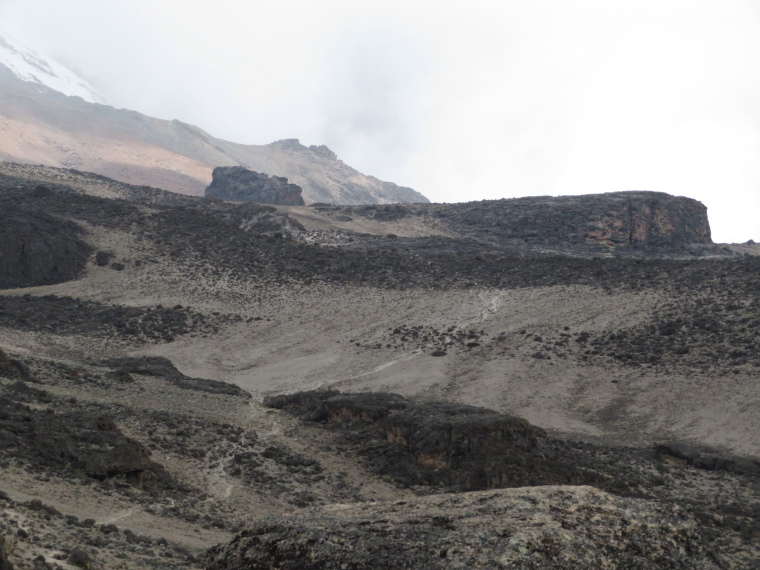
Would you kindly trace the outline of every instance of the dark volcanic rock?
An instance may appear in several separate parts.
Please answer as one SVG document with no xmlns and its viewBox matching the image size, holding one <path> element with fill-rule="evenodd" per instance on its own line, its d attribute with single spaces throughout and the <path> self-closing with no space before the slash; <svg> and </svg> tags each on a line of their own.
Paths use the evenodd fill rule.
<svg viewBox="0 0 760 570">
<path fill-rule="evenodd" d="M 331 568 L 327 553 L 350 568 L 467 568 L 599 568 L 702 568 L 715 568 L 702 553 L 716 553 L 716 567 L 728 567 L 717 553 L 723 553 L 740 567 L 755 567 L 744 562 L 759 560 L 760 508 L 757 498 L 758 460 L 721 455 L 676 444 L 662 444 L 654 450 L 605 446 L 556 438 L 522 420 L 479 408 L 435 403 L 415 403 L 393 394 L 342 394 L 335 392 L 305 392 L 267 398 L 264 404 L 300 416 L 303 420 L 322 422 L 327 433 L 347 454 L 361 456 L 369 469 L 420 495 L 508 487 L 521 487 L 510 492 L 443 495 L 438 498 L 358 505 L 348 521 L 340 518 L 353 508 L 347 505 L 299 514 L 298 522 L 288 518 L 268 519 L 249 527 L 231 545 L 214 549 L 207 560 L 208 568 L 255 568 L 309 568 L 303 561 L 319 560 L 315 568 Z M 694 517 L 699 538 L 684 550 L 668 537 L 668 555 L 646 537 L 662 536 L 654 519 L 625 513 L 621 519 L 608 508 L 597 511 L 601 490 L 585 496 L 584 487 L 563 487 L 569 498 L 580 492 L 585 498 L 570 503 L 538 497 L 552 485 L 590 485 L 617 496 L 641 499 L 656 499 L 657 503 L 616 499 L 606 504 L 650 505 L 666 517 L 660 521 L 671 530 L 668 512 L 683 522 Z M 480 528 L 482 508 L 500 501 L 509 496 L 512 512 L 521 522 L 508 529 L 488 524 L 475 531 L 474 542 L 464 536 L 471 523 Z M 542 532 L 531 538 L 522 534 L 557 523 L 566 542 L 559 544 Z M 603 538 L 590 528 L 600 516 L 606 516 L 612 535 Z M 545 510 L 560 518 L 551 523 L 541 514 Z M 518 545 L 517 554 L 505 552 L 506 545 Z M 519 514 L 521 501 L 526 499 L 526 517 Z M 600 538 L 596 547 L 585 541 L 593 537 Z M 624 547 L 616 536 L 632 539 Z M 468 553 L 484 557 L 463 560 Z M 723 486 L 731 491 L 721 497 Z M 322 532 L 331 539 L 321 542 Z M 585 539 L 575 534 L 589 532 Z M 243 544 L 252 549 L 243 554 Z"/>
<path fill-rule="evenodd" d="M 235 385 L 220 381 L 185 376 L 167 358 L 150 356 L 152 357 L 132 357 L 110 360 L 105 364 L 117 369 L 117 373 L 136 374 L 159 377 L 172 383 L 180 388 L 218 394 L 227 394 L 247 398 L 251 397 L 249 393 Z"/>
<path fill-rule="evenodd" d="M 229 543 L 211 548 L 205 560 L 207 570 L 250 570 L 276 568 L 298 570 L 379 569 L 503 568 L 526 569 L 550 568 L 563 569 L 612 568 L 721 569 L 717 554 L 709 551 L 694 519 L 677 507 L 639 499 L 621 499 L 589 487 L 550 487 L 517 489 L 420 498 L 409 501 L 331 506 L 299 512 L 297 516 L 271 517 L 248 526 Z"/>
<path fill-rule="evenodd" d="M 12 563 L 8 561 L 7 554 L 13 550 L 10 540 L 5 537 L 0 535 L 0 570 L 13 570 L 14 567 Z M 8 544 L 6 547 L 6 541 L 7 540 Z"/>
<path fill-rule="evenodd" d="M 655 452 L 657 456 L 663 463 L 681 465 L 689 465 L 710 471 L 721 470 L 739 472 L 737 473 L 760 475 L 760 460 L 729 455 L 710 450 L 701 450 L 691 446 L 675 442 L 668 442 L 655 445 Z"/>
<path fill-rule="evenodd" d="M 694 243 L 711 244 L 710 230 L 705 205 L 695 200 L 658 192 L 630 191 L 576 196 L 548 197 L 532 197 L 442 205 L 435 208 L 435 215 L 443 220 L 445 224 L 460 231 L 463 235 L 505 246 L 522 244 L 549 247 L 581 245 L 588 246 L 651 248 L 675 248 Z"/>
<path fill-rule="evenodd" d="M 287 178 L 269 175 L 252 171 L 240 166 L 234 167 L 218 167 L 213 170 L 211 183 L 204 193 L 207 198 L 219 198 L 227 200 L 268 204 L 289 205 L 305 205 L 302 195 L 302 189 L 297 185 L 288 183 Z"/>
<path fill-rule="evenodd" d="M 185 307 L 177 306 L 173 308 L 153 307 L 126 307 L 118 305 L 106 305 L 96 302 L 52 295 L 42 297 L 24 296 L 0 296 L 0 326 L 21 330 L 37 331 L 58 334 L 79 334 L 155 342 L 169 342 L 178 336 L 194 332 L 209 333 L 217 330 L 209 317 Z"/>
<path fill-rule="evenodd" d="M 60 283 L 74 279 L 81 273 L 85 266 L 92 249 L 82 238 L 84 230 L 75 223 L 61 219 L 38 210 L 32 210 L 6 202 L 0 204 L 0 289 L 19 287 L 28 287 Z"/>
<path fill-rule="evenodd" d="M 455 225 L 466 226 L 474 232 L 488 235 L 503 243 L 509 240 L 522 240 L 550 245 L 564 244 L 585 244 L 615 247 L 624 246 L 645 247 L 671 247 L 694 243 L 711 243 L 710 230 L 705 206 L 696 200 L 657 192 L 633 191 L 590 195 L 554 197 L 535 197 L 452 205 L 444 208 L 439 215 Z"/>
<path fill-rule="evenodd" d="M 29 379 L 30 375 L 28 368 L 23 363 L 18 360 L 8 357 L 4 351 L 0 350 L 0 376 L 8 378 L 17 378 L 23 380 Z"/>
<path fill-rule="evenodd" d="M 82 412 L 52 413 L 52 409 L 42 410 L 29 407 L 17 401 L 15 391 L 6 391 L 8 397 L 0 396 L 0 447 L 5 448 L 5 453 L 28 460 L 38 469 L 65 469 L 84 472 L 88 476 L 99 479 L 120 477 L 141 488 L 168 485 L 170 481 L 162 466 L 150 460 L 150 452 L 145 446 L 121 433 L 110 417 Z"/>
<path fill-rule="evenodd" d="M 341 215 L 366 217 L 378 221 L 393 221 L 409 216 L 431 219 L 435 227 L 444 227 L 458 237 L 454 240 L 440 238 L 409 238 L 393 246 L 416 249 L 436 246 L 442 249 L 466 250 L 479 243 L 482 251 L 492 248 L 516 251 L 539 251 L 578 255 L 593 255 L 612 252 L 674 250 L 695 255 L 712 244 L 706 208 L 699 201 L 658 192 L 630 191 L 574 196 L 550 197 L 531 197 L 448 204 L 343 206 L 337 211 Z M 471 244 L 462 249 L 462 240 L 471 240 Z"/>
<path fill-rule="evenodd" d="M 322 421 L 339 428 L 349 426 L 342 434 L 359 455 L 364 456 L 376 473 L 390 476 L 403 486 L 426 486 L 464 491 L 527 485 L 595 483 L 599 480 L 596 475 L 581 471 L 569 461 L 554 457 L 556 451 L 547 446 L 539 447 L 539 438 L 544 432 L 523 419 L 468 405 L 444 403 L 416 403 L 394 394 L 380 393 L 345 394 L 315 391 L 265 398 L 264 406 L 287 410 L 312 421 Z"/>
</svg>

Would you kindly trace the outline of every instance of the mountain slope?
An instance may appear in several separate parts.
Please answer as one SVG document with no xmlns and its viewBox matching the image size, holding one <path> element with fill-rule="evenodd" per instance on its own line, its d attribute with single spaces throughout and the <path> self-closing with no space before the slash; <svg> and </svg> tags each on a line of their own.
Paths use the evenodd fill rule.
<svg viewBox="0 0 760 570">
<path fill-rule="evenodd" d="M 79 97 L 91 103 L 103 103 L 102 98 L 98 95 L 93 87 L 66 67 L 51 59 L 39 55 L 12 40 L 0 36 L 0 64 L 12 71 L 15 76 L 24 81 L 33 83 L 47 87 L 68 96 Z"/>
<path fill-rule="evenodd" d="M 526 221 L 516 231 L 533 231 L 528 223 L 547 203 L 576 221 L 574 200 L 445 205 L 336 207 L 280 207 L 209 200 L 123 184 L 77 171 L 0 163 L 0 218 L 46 217 L 89 247 L 69 265 L 77 275 L 0 292 L 0 536 L 19 537 L 1 550 L 17 568 L 34 568 L 34 558 L 81 560 L 80 549 L 102 568 L 257 568 L 281 561 L 302 568 L 304 559 L 373 568 L 398 566 L 371 555 L 367 547 L 410 554 L 437 563 L 444 552 L 451 566 L 482 567 L 505 557 L 519 567 L 597 568 L 609 559 L 615 567 L 751 568 L 760 555 L 760 463 L 760 449 L 757 427 L 760 257 L 734 255 L 709 242 L 706 230 L 686 235 L 660 216 L 671 243 L 654 243 L 637 258 L 619 253 L 640 246 L 628 240 L 607 257 L 547 255 L 541 246 L 497 250 L 489 232 L 401 248 L 393 233 L 470 232 L 467 221 L 483 212 Z M 41 265 L 63 267 L 42 249 L 26 249 Z M 543 483 L 560 487 L 497 492 L 494 487 Z M 349 248 L 365 238 L 362 223 L 374 231 L 377 247 Z M 697 236 L 709 257 L 680 247 Z M 355 224 L 353 232 L 329 225 L 332 212 L 336 222 Z M 203 552 L 215 543 L 233 540 L 204 559 Z M 345 395 L 368 390 L 401 395 Z M 246 548 L 260 539 L 273 549 Z M 443 493 L 488 487 L 478 494 Z M 246 556 L 267 555 L 257 567 Z"/>
<path fill-rule="evenodd" d="M 209 184 L 213 167 L 239 165 L 267 174 L 287 177 L 289 181 L 302 187 L 305 201 L 350 204 L 364 204 L 406 202 L 428 202 L 426 198 L 414 190 L 362 174 L 341 161 L 325 146 L 306 147 L 293 138 L 266 145 L 245 145 L 217 139 L 199 128 L 176 120 L 168 121 L 149 117 L 136 112 L 94 103 L 95 95 L 73 74 L 5 41 L 0 46 L 0 160 L 75 168 L 97 173 L 128 183 L 151 186 L 191 195 L 201 195 Z"/>
</svg>

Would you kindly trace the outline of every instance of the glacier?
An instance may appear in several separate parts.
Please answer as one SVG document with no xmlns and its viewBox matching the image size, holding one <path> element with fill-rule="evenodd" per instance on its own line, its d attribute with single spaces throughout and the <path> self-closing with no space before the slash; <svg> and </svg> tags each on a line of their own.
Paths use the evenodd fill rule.
<svg viewBox="0 0 760 570">
<path fill-rule="evenodd" d="M 8 68 L 15 76 L 24 81 L 40 84 L 68 96 L 75 96 L 92 103 L 106 103 L 103 99 L 91 85 L 63 65 L 48 57 L 43 56 L 6 37 L 0 36 L 0 64 Z"/>
</svg>

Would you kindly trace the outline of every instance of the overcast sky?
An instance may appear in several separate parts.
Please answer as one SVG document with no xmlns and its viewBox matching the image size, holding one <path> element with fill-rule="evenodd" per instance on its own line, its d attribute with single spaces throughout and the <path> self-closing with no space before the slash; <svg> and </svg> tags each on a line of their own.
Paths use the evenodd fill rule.
<svg viewBox="0 0 760 570">
<path fill-rule="evenodd" d="M 470 0 L 466 2 L 317 0 L 0 0 L 0 32 L 66 63 L 97 86 L 109 104 L 198 125 L 215 136 L 242 143 L 263 144 L 282 138 L 299 138 L 305 144 L 327 144 L 344 161 L 362 172 L 414 188 L 434 201 L 461 201 L 533 195 L 563 195 L 635 189 L 656 190 L 695 198 L 707 204 L 716 242 L 760 241 L 760 2 L 749 0 Z"/>
</svg>

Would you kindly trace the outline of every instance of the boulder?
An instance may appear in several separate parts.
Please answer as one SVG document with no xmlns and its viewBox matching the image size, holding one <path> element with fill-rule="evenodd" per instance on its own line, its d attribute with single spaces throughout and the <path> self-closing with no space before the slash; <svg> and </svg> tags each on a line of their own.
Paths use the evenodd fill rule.
<svg viewBox="0 0 760 570">
<path fill-rule="evenodd" d="M 213 170 L 211 183 L 204 193 L 207 198 L 220 198 L 226 200 L 267 204 L 305 206 L 302 194 L 302 190 L 300 186 L 288 183 L 287 178 L 259 173 L 240 166 L 233 167 L 218 167 Z"/>
</svg>

